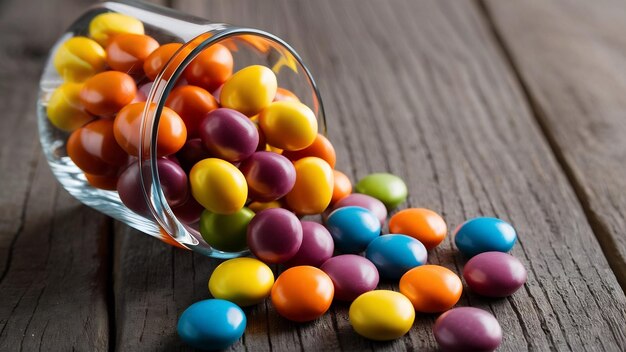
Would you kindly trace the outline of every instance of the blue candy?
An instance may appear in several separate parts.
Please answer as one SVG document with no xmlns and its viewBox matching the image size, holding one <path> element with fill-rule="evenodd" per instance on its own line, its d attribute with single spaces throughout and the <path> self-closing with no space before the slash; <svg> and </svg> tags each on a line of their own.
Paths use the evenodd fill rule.
<svg viewBox="0 0 626 352">
<path fill-rule="evenodd" d="M 409 236 L 400 234 L 390 234 L 376 237 L 368 246 L 365 253 L 366 258 L 370 260 L 377 268 L 381 276 L 388 279 L 399 279 L 409 270 L 415 267 L 425 264 L 427 259 L 427 251 L 424 245 L 418 240 Z"/>
<path fill-rule="evenodd" d="M 227 348 L 241 338 L 244 332 L 247 320 L 245 314 L 238 306 L 231 302 L 220 299 L 207 299 L 193 304 L 186 309 L 179 318 L 177 329 L 180 337 L 183 341 L 197 349 L 210 350 L 219 350 Z"/>
<path fill-rule="evenodd" d="M 343 253 L 359 253 L 365 250 L 371 241 L 380 235 L 381 229 L 380 220 L 370 211 L 364 208 L 353 206 L 349 206 L 335 210 L 328 216 L 326 225 L 334 240 L 336 249 Z"/>
<path fill-rule="evenodd" d="M 491 251 L 506 252 L 510 251 L 515 243 L 517 236 L 515 229 L 508 223 L 500 219 L 487 217 L 478 217 L 467 221 L 457 228 L 455 235 L 455 243 L 458 249 L 467 257 L 472 257 L 478 254 Z"/>
</svg>

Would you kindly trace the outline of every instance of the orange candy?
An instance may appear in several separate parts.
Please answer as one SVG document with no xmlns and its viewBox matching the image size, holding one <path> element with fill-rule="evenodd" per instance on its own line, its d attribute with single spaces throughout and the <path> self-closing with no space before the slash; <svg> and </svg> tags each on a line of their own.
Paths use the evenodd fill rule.
<svg viewBox="0 0 626 352">
<path fill-rule="evenodd" d="M 80 100 L 87 111 L 92 114 L 102 116 L 108 116 L 116 113 L 123 107 L 130 103 L 135 97 L 137 90 L 135 82 L 132 77 L 125 73 L 114 71 L 107 71 L 95 75 L 86 80 L 79 94 Z"/>
<path fill-rule="evenodd" d="M 278 87 L 273 101 L 289 101 L 300 102 L 299 98 L 292 92 L 291 91 L 281 87 Z"/>
<path fill-rule="evenodd" d="M 146 75 L 150 80 L 154 80 L 177 50 L 179 50 L 183 45 L 179 43 L 169 43 L 161 46 L 152 52 L 145 60 L 143 66 L 143 70 Z"/>
<path fill-rule="evenodd" d="M 221 85 L 232 75 L 233 69 L 233 57 L 230 51 L 224 45 L 218 44 L 213 44 L 202 51 L 199 55 L 195 57 L 185 70 L 184 77 L 190 84 L 199 86 L 208 90 L 213 91 Z"/>
<path fill-rule="evenodd" d="M 329 276 L 320 269 L 310 266 L 297 266 L 289 269 L 282 273 L 277 279 L 271 291 L 271 300 L 278 313 L 282 316 L 290 320 L 298 322 L 304 322 L 313 320 L 324 314 L 329 308 L 332 302 L 334 294 L 334 287 L 332 281 Z"/>
<path fill-rule="evenodd" d="M 352 192 L 352 184 L 349 178 L 343 173 L 337 170 L 333 170 L 334 176 L 333 191 L 331 201 L 331 205 L 343 198 L 351 194 Z"/>
<path fill-rule="evenodd" d="M 427 249 L 431 249 L 435 247 L 445 239 L 447 232 L 447 226 L 443 218 L 438 214 L 432 210 L 421 208 L 410 208 L 401 211 L 392 216 L 389 223 L 389 228 L 391 233 L 400 234 L 404 234 L 415 238 L 421 242 Z"/>
<path fill-rule="evenodd" d="M 106 48 L 106 61 L 109 66 L 115 70 L 128 73 L 138 73 L 143 72 L 143 67 L 145 59 L 154 51 L 159 47 L 159 43 L 150 36 L 138 34 L 119 34 L 112 38 Z"/>
<path fill-rule="evenodd" d="M 416 311 L 426 313 L 436 313 L 445 311 L 453 307 L 458 301 L 462 293 L 463 286 L 459 277 L 452 271 L 444 267 L 436 265 L 423 265 L 414 268 L 405 273 L 400 280 L 399 286 L 400 292 L 410 300 Z"/>
<path fill-rule="evenodd" d="M 105 190 L 116 190 L 117 186 L 118 176 L 116 172 L 111 175 L 94 175 L 86 173 L 85 172 L 85 176 L 89 184 L 94 187 Z"/>
<path fill-rule="evenodd" d="M 177 88 L 172 91 L 168 97 L 165 105 L 175 111 L 183 120 L 186 126 L 189 138 L 193 138 L 198 136 L 200 123 L 206 116 L 209 112 L 218 108 L 216 100 L 209 92 L 202 88 L 190 85 L 186 85 Z"/>
<path fill-rule="evenodd" d="M 126 164 L 128 157 L 124 151 L 117 143 L 114 137 L 113 124 L 111 120 L 102 119 L 96 120 L 74 131 L 68 140 L 66 148 L 69 157 L 80 169 L 87 173 L 94 175 L 110 175 L 120 167 Z"/>
<path fill-rule="evenodd" d="M 312 144 L 305 148 L 301 150 L 295 151 L 289 151 L 285 150 L 283 153 L 284 156 L 293 161 L 295 161 L 307 157 L 312 156 L 320 158 L 324 160 L 334 169 L 336 162 L 336 155 L 335 150 L 330 141 L 322 134 L 318 134 Z"/>
<path fill-rule="evenodd" d="M 121 147 L 129 154 L 135 156 L 139 156 L 139 150 L 140 130 L 142 114 L 146 103 L 135 103 L 127 106 L 122 109 L 115 118 L 114 127 L 114 132 L 115 138 Z M 167 107 L 163 107 L 158 127 L 157 144 L 157 156 L 164 156 L 173 154 L 180 150 L 185 143 L 187 135 L 187 131 L 183 121 L 176 112 Z M 156 109 L 156 104 L 152 103 L 150 109 Z"/>
</svg>

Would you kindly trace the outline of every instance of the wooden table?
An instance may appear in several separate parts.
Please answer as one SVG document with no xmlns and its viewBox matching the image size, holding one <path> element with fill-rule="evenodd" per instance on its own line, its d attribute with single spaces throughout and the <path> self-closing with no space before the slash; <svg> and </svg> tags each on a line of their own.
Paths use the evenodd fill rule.
<svg viewBox="0 0 626 352">
<path fill-rule="evenodd" d="M 466 291 L 458 305 L 470 305 L 491 311 L 505 330 L 501 351 L 625 351 L 626 347 L 626 127 L 626 3 L 615 0 L 510 1 L 400 0 L 271 0 L 173 0 L 165 5 L 219 21 L 261 28 L 286 39 L 302 54 L 320 85 L 329 121 L 329 136 L 338 150 L 338 167 L 355 180 L 373 171 L 388 171 L 405 178 L 411 191 L 407 206 L 427 207 L 442 213 L 452 229 L 470 216 L 496 216 L 511 222 L 519 231 L 519 242 L 512 252 L 530 271 L 527 285 L 507 299 L 485 299 Z M 176 318 L 190 303 L 209 297 L 206 284 L 215 262 L 194 254 L 169 247 L 79 204 L 60 187 L 50 172 L 38 142 L 35 109 L 38 79 L 49 48 L 66 27 L 90 4 L 91 0 L 0 0 L 0 141 L 0 351 L 36 350 L 119 351 L 187 350 L 175 333 Z M 334 304 L 329 314 L 309 324 L 294 324 L 282 319 L 267 302 L 250 310 L 246 335 L 231 349 L 252 351 L 403 350 L 436 350 L 431 328 L 436 316 L 419 314 L 409 334 L 395 342 L 375 343 L 356 336 L 348 322 L 346 305 Z M 464 263 L 449 239 L 430 254 L 429 261 L 460 272 Z"/>
</svg>

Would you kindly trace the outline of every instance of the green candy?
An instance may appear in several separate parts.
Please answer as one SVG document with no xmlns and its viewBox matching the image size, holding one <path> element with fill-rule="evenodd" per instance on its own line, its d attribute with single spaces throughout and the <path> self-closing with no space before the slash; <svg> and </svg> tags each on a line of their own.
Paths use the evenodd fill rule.
<svg viewBox="0 0 626 352">
<path fill-rule="evenodd" d="M 212 213 L 206 210 L 201 214 L 200 223 L 200 232 L 204 240 L 212 247 L 221 251 L 234 252 L 243 250 L 247 248 L 247 228 L 249 223 L 254 216 L 254 212 L 245 207 L 235 213 L 227 215 Z"/>
<path fill-rule="evenodd" d="M 375 173 L 366 176 L 360 180 L 358 182 L 355 186 L 356 192 L 371 196 L 383 202 L 387 208 L 391 209 L 396 207 L 406 200 L 408 192 L 407 187 L 403 180 L 396 176 L 388 173 Z"/>
</svg>

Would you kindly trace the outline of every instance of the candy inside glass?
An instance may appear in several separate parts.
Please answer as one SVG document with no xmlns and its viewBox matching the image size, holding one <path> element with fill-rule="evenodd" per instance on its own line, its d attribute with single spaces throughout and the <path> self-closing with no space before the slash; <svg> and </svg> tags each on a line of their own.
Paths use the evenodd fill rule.
<svg viewBox="0 0 626 352">
<path fill-rule="evenodd" d="M 159 117 L 169 94 L 182 79 L 181 75 L 190 62 L 204 50 L 212 45 L 219 43 L 230 49 L 234 60 L 234 72 L 249 65 L 262 65 L 271 69 L 276 74 L 279 86 L 290 90 L 316 114 L 320 133 L 325 134 L 326 124 L 320 96 L 311 74 L 298 55 L 287 43 L 273 35 L 260 30 L 216 23 L 155 5 L 133 2 L 111 1 L 98 4 L 91 8 L 71 25 L 54 46 L 44 68 L 40 83 L 39 99 L 37 103 L 39 134 L 44 153 L 55 176 L 67 191 L 81 202 L 130 226 L 173 245 L 184 247 L 210 257 L 229 258 L 245 255 L 249 251 L 225 252 L 212 248 L 202 239 L 197 224 L 187 224 L 179 220 L 166 201 L 159 179 L 156 150 Z M 154 80 L 146 101 L 154 103 L 157 109 L 144 109 L 139 134 L 139 156 L 134 162 L 138 163 L 142 181 L 140 185 L 149 213 L 141 216 L 128 208 L 121 202 L 117 192 L 93 187 L 87 180 L 84 173 L 68 157 L 66 146 L 70 133 L 57 128 L 50 123 L 47 114 L 47 105 L 53 91 L 64 82 L 53 65 L 53 56 L 61 44 L 71 37 L 88 35 L 90 21 L 98 15 L 109 12 L 121 13 L 135 18 L 143 23 L 146 33 L 162 44 L 179 43 L 184 44 L 172 57 Z M 147 78 L 134 76 L 138 85 Z"/>
</svg>

